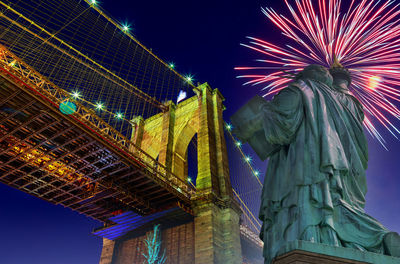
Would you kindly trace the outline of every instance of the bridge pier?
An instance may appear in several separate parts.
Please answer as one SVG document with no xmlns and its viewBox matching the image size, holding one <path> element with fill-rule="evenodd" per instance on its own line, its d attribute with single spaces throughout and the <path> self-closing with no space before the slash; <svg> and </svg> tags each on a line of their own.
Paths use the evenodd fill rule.
<svg viewBox="0 0 400 264">
<path fill-rule="evenodd" d="M 110 240 L 106 238 L 103 238 L 103 246 L 99 264 L 110 264 L 112 263 L 113 253 L 114 253 L 115 241 Z"/>
<path fill-rule="evenodd" d="M 195 264 L 204 264 L 208 263 L 213 264 L 221 264 L 225 263 L 240 264 L 242 263 L 242 256 L 240 240 L 239 220 L 240 216 L 240 209 L 238 205 L 234 203 L 229 203 L 223 202 L 217 205 L 215 201 L 202 201 L 195 206 L 195 217 L 194 221 L 195 229 Z"/>
<path fill-rule="evenodd" d="M 184 181 L 188 181 L 187 162 L 187 149 L 190 142 L 197 133 L 197 163 L 196 194 L 191 197 L 191 208 L 194 213 L 190 220 L 171 222 L 165 216 L 135 230 L 114 242 L 105 239 L 100 264 L 114 264 L 143 263 L 143 258 L 141 254 L 145 249 L 143 243 L 146 232 L 151 232 L 153 223 L 162 223 L 162 245 L 166 250 L 167 264 L 242 264 L 242 253 L 240 235 L 240 221 L 241 210 L 239 205 L 234 198 L 229 175 L 229 169 L 222 114 L 224 107 L 222 103 L 224 99 L 220 92 L 216 89 L 212 90 L 208 84 L 202 84 L 195 91 L 197 95 L 182 102 L 176 106 L 171 102 L 167 102 L 167 111 L 144 120 L 140 119 L 133 120 L 134 128 L 132 135 L 132 143 L 146 152 Z"/>
<path fill-rule="evenodd" d="M 194 203 L 195 221 L 195 264 L 201 264 L 205 263 L 216 264 L 228 263 L 237 264 L 242 263 L 242 256 L 240 240 L 239 220 L 241 212 L 240 208 L 234 199 L 229 176 L 229 169 L 226 145 L 224 134 L 224 123 L 222 114 L 224 107 L 222 103 L 224 99 L 221 93 L 217 89 L 211 90 L 208 84 L 199 85 L 199 120 L 200 125 L 198 135 L 198 157 L 198 166 L 197 191 L 200 195 Z"/>
</svg>

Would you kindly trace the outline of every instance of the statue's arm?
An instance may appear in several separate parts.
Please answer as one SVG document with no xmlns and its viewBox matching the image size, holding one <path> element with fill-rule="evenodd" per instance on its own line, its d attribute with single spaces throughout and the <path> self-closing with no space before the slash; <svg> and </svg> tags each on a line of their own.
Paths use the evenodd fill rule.
<svg viewBox="0 0 400 264">
<path fill-rule="evenodd" d="M 244 143 L 249 143 L 250 145 L 257 154 L 261 160 L 265 160 L 269 156 L 276 152 L 281 147 L 271 144 L 266 140 L 263 128 L 263 122 L 262 118 L 263 114 L 261 110 L 265 105 L 269 103 L 263 98 L 259 96 L 255 96 L 248 102 L 237 111 L 231 118 L 233 126 L 233 132 L 238 139 Z"/>
<path fill-rule="evenodd" d="M 262 160 L 279 150 L 281 146 L 290 143 L 294 134 L 301 120 L 303 111 L 301 107 L 301 93 L 297 87 L 289 87 L 284 89 L 269 102 L 259 96 L 254 97 L 237 112 L 232 116 L 231 120 L 234 127 L 234 133 L 243 143 L 248 142 Z"/>
<path fill-rule="evenodd" d="M 265 99 L 259 96 L 255 96 L 238 110 L 231 118 L 233 126 L 233 132 L 237 138 L 243 142 L 247 142 L 253 136 L 255 132 L 262 129 L 262 115 L 260 110 L 267 102 Z"/>
<path fill-rule="evenodd" d="M 263 129 L 265 134 L 266 140 L 272 144 L 281 145 L 287 145 L 293 140 L 304 116 L 304 112 L 302 100 L 302 93 L 298 87 L 290 85 L 290 86 L 284 89 L 278 94 L 274 98 L 270 103 L 263 106 L 261 110 L 263 122 Z"/>
</svg>

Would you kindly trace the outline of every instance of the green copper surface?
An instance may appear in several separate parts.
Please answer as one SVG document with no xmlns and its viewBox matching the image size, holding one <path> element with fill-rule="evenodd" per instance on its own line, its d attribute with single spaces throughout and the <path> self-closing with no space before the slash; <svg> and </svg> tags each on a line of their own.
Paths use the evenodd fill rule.
<svg viewBox="0 0 400 264">
<path fill-rule="evenodd" d="M 262 159 L 269 159 L 261 200 L 262 199 L 259 217 L 263 222 L 260 236 L 264 243 L 264 251 L 265 263 L 270 263 L 282 246 L 291 241 L 302 240 L 338 247 L 343 247 L 383 254 L 396 255 L 396 249 L 393 242 L 399 237 L 396 233 L 390 243 L 385 242 L 385 236 L 390 232 L 376 220 L 365 213 L 364 207 L 367 188 L 365 171 L 367 167 L 368 157 L 367 142 L 363 130 L 364 116 L 362 106 L 359 102 L 348 90 L 350 78 L 347 71 L 336 69 L 331 74 L 325 67 L 312 65 L 305 68 L 289 86 L 281 91 L 269 102 L 260 97 L 255 97 L 232 117 L 233 131 L 242 142 L 248 142 Z"/>
</svg>

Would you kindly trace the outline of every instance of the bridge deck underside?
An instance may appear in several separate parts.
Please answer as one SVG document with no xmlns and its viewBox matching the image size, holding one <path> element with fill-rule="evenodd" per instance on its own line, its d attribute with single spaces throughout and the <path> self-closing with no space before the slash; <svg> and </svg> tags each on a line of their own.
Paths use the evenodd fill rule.
<svg viewBox="0 0 400 264">
<path fill-rule="evenodd" d="M 175 206 L 180 199 L 166 186 L 162 186 L 150 178 L 146 169 L 139 163 L 129 161 L 87 131 L 76 125 L 70 118 L 63 115 L 54 107 L 49 107 L 46 101 L 28 91 L 23 89 L 5 74 L 1 72 L 0 81 L 0 182 L 55 204 L 59 204 L 98 220 L 108 222 L 110 217 L 127 210 L 131 210 L 143 215 L 149 214 Z"/>
</svg>

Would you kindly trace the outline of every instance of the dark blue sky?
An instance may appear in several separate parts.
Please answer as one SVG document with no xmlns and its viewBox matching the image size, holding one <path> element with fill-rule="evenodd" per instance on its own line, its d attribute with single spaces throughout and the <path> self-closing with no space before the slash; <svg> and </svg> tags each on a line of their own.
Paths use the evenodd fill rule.
<svg viewBox="0 0 400 264">
<path fill-rule="evenodd" d="M 284 39 L 259 10 L 261 6 L 272 6 L 279 10 L 284 7 L 282 1 L 228 1 L 224 0 L 182 1 L 149 1 L 103 0 L 101 6 L 117 20 L 131 22 L 135 36 L 164 60 L 175 62 L 178 71 L 183 74 L 190 73 L 194 75 L 197 82 L 207 82 L 214 88 L 219 88 L 226 98 L 225 120 L 258 91 L 256 87 L 242 87 L 240 80 L 235 79 L 236 74 L 232 67 L 251 64 L 252 52 L 240 46 L 239 42 L 246 42 L 245 36 L 254 36 L 284 44 Z M 0 249 L 1 263 L 8 264 L 35 263 L 46 264 L 50 263 L 65 264 L 85 264 L 98 263 L 101 250 L 101 239 L 91 235 L 92 229 L 99 226 L 98 222 L 59 206 L 55 206 L 0 184 L 0 230 L 1 238 Z M 385 134 L 390 152 L 384 150 L 377 142 L 369 138 L 370 160 L 367 174 L 369 191 L 367 197 L 366 211 L 383 223 L 388 228 L 400 233 L 400 158 L 400 142 Z M 260 170 L 265 171 L 265 163 L 255 161 Z"/>
</svg>

